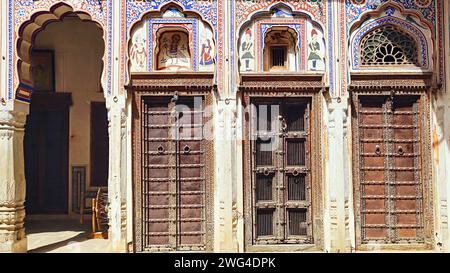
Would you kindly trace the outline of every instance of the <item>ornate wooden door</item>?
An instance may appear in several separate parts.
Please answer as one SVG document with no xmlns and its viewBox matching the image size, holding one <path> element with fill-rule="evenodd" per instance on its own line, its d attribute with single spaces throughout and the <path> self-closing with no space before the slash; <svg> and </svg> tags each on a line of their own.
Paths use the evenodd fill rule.
<svg viewBox="0 0 450 273">
<path fill-rule="evenodd" d="M 361 243 L 370 243 L 398 244 L 409 243 L 424 243 L 424 219 L 423 198 L 424 194 L 422 174 L 421 151 L 420 147 L 422 140 L 419 96 L 360 96 L 357 116 L 358 128 L 359 185 L 360 207 Z"/>
<path fill-rule="evenodd" d="M 189 250 L 196 251 L 205 250 L 205 151 L 203 133 L 203 97 L 147 97 L 143 96 L 140 102 L 140 149 L 136 163 L 140 172 L 140 179 L 137 180 L 140 196 L 136 196 L 140 218 L 137 218 L 137 251 L 166 251 Z"/>
<path fill-rule="evenodd" d="M 253 244 L 299 244 L 312 243 L 310 167 L 310 123 L 309 119 L 310 107 L 310 100 L 306 98 L 290 99 L 271 98 L 252 100 L 252 114 L 251 125 L 252 139 L 251 143 L 252 159 L 252 187 Z"/>
</svg>

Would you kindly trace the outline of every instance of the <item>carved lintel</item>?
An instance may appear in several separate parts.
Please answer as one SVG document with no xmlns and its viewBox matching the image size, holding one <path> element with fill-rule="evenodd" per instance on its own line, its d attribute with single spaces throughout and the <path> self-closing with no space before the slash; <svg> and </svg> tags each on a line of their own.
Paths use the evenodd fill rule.
<svg viewBox="0 0 450 273">
<path fill-rule="evenodd" d="M 193 72 L 191 73 L 149 73 L 133 74 L 131 80 L 130 85 L 126 87 L 129 90 L 136 92 L 145 92 L 172 91 L 190 91 L 188 90 L 210 92 L 213 88 L 214 73 L 198 72 Z"/>
<path fill-rule="evenodd" d="M 423 92 L 429 90 L 432 86 L 432 74 L 427 73 L 419 74 L 379 74 L 371 75 L 364 73 L 360 73 L 351 75 L 351 84 L 349 88 L 349 92 L 368 92 L 381 95 L 387 92 L 394 92 L 397 94 L 412 92 Z"/>
<path fill-rule="evenodd" d="M 323 74 L 311 74 L 267 73 L 246 73 L 248 74 L 241 74 L 239 90 L 244 92 L 261 91 L 313 91 L 318 92 L 324 89 L 323 78 Z"/>
</svg>

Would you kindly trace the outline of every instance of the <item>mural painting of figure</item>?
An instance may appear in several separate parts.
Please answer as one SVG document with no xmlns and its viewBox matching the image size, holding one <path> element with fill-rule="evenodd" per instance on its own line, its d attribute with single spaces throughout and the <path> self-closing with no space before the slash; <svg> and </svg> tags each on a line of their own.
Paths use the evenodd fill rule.
<svg viewBox="0 0 450 273">
<path fill-rule="evenodd" d="M 242 49 L 241 47 L 242 52 L 242 56 L 241 58 L 244 63 L 245 72 L 246 71 L 250 71 L 251 69 L 250 65 L 251 61 L 253 61 L 254 58 L 253 53 L 253 48 L 252 33 L 250 28 L 248 28 L 245 32 L 244 39 L 242 43 Z"/>
<path fill-rule="evenodd" d="M 211 40 L 207 38 L 206 43 L 202 44 L 201 61 L 199 62 L 203 65 L 208 65 L 213 64 L 213 59 L 211 54 L 212 50 L 212 47 Z"/>
<path fill-rule="evenodd" d="M 311 40 L 309 44 L 309 48 L 310 52 L 309 54 L 308 61 L 312 64 L 311 67 L 312 70 L 317 70 L 318 68 L 319 62 L 322 62 L 323 60 L 321 56 L 321 48 L 320 44 L 318 40 L 318 34 L 317 32 L 314 28 L 311 32 Z"/>
<path fill-rule="evenodd" d="M 182 39 L 181 34 L 175 33 L 171 35 L 164 35 L 162 39 L 162 50 L 159 56 L 159 69 L 182 68 L 190 68 L 189 60 L 190 62 L 190 56 L 188 51 L 188 47 L 186 43 L 187 39 Z"/>
<path fill-rule="evenodd" d="M 130 57 L 133 65 L 137 67 L 138 69 L 136 70 L 141 70 L 145 68 L 146 66 L 147 61 L 147 57 L 146 42 L 144 38 L 142 38 L 141 33 L 136 33 L 136 38 L 134 42 L 130 51 Z"/>
</svg>

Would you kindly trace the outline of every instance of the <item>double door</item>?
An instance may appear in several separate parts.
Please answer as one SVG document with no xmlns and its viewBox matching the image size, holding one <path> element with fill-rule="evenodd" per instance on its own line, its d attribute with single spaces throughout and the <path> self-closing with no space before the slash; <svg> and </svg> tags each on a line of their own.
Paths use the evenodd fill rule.
<svg viewBox="0 0 450 273">
<path fill-rule="evenodd" d="M 312 236 L 311 211 L 311 184 L 310 139 L 311 135 L 310 128 L 310 110 L 311 100 L 307 98 L 272 98 L 268 99 L 252 99 L 251 139 L 252 205 L 253 227 L 252 225 L 253 244 L 257 245 L 276 244 L 302 244 L 313 243 Z"/>
<path fill-rule="evenodd" d="M 140 153 L 137 162 L 140 174 L 137 183 L 140 183 L 139 210 L 140 218 L 137 232 L 140 238 L 138 251 L 177 251 L 181 250 L 198 251 L 205 250 L 205 147 L 203 133 L 204 120 L 203 113 L 203 97 L 144 97 L 140 100 Z"/>
<path fill-rule="evenodd" d="M 424 243 L 424 194 L 422 174 L 421 137 L 421 124 L 420 101 L 418 96 L 360 96 L 357 119 L 358 133 L 358 155 L 359 159 L 358 170 L 361 239 L 362 243 L 383 243 L 387 244 Z"/>
</svg>

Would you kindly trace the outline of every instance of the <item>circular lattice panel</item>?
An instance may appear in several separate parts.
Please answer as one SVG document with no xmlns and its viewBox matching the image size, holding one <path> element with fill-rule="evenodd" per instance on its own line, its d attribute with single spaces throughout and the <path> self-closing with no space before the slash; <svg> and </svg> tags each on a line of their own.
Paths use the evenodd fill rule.
<svg viewBox="0 0 450 273">
<path fill-rule="evenodd" d="M 367 66 L 378 66 L 401 65 L 418 65 L 417 47 L 414 39 L 409 35 L 403 31 L 393 26 L 388 25 L 377 29 L 373 31 L 362 39 L 360 46 L 361 52 L 361 64 Z"/>
</svg>

